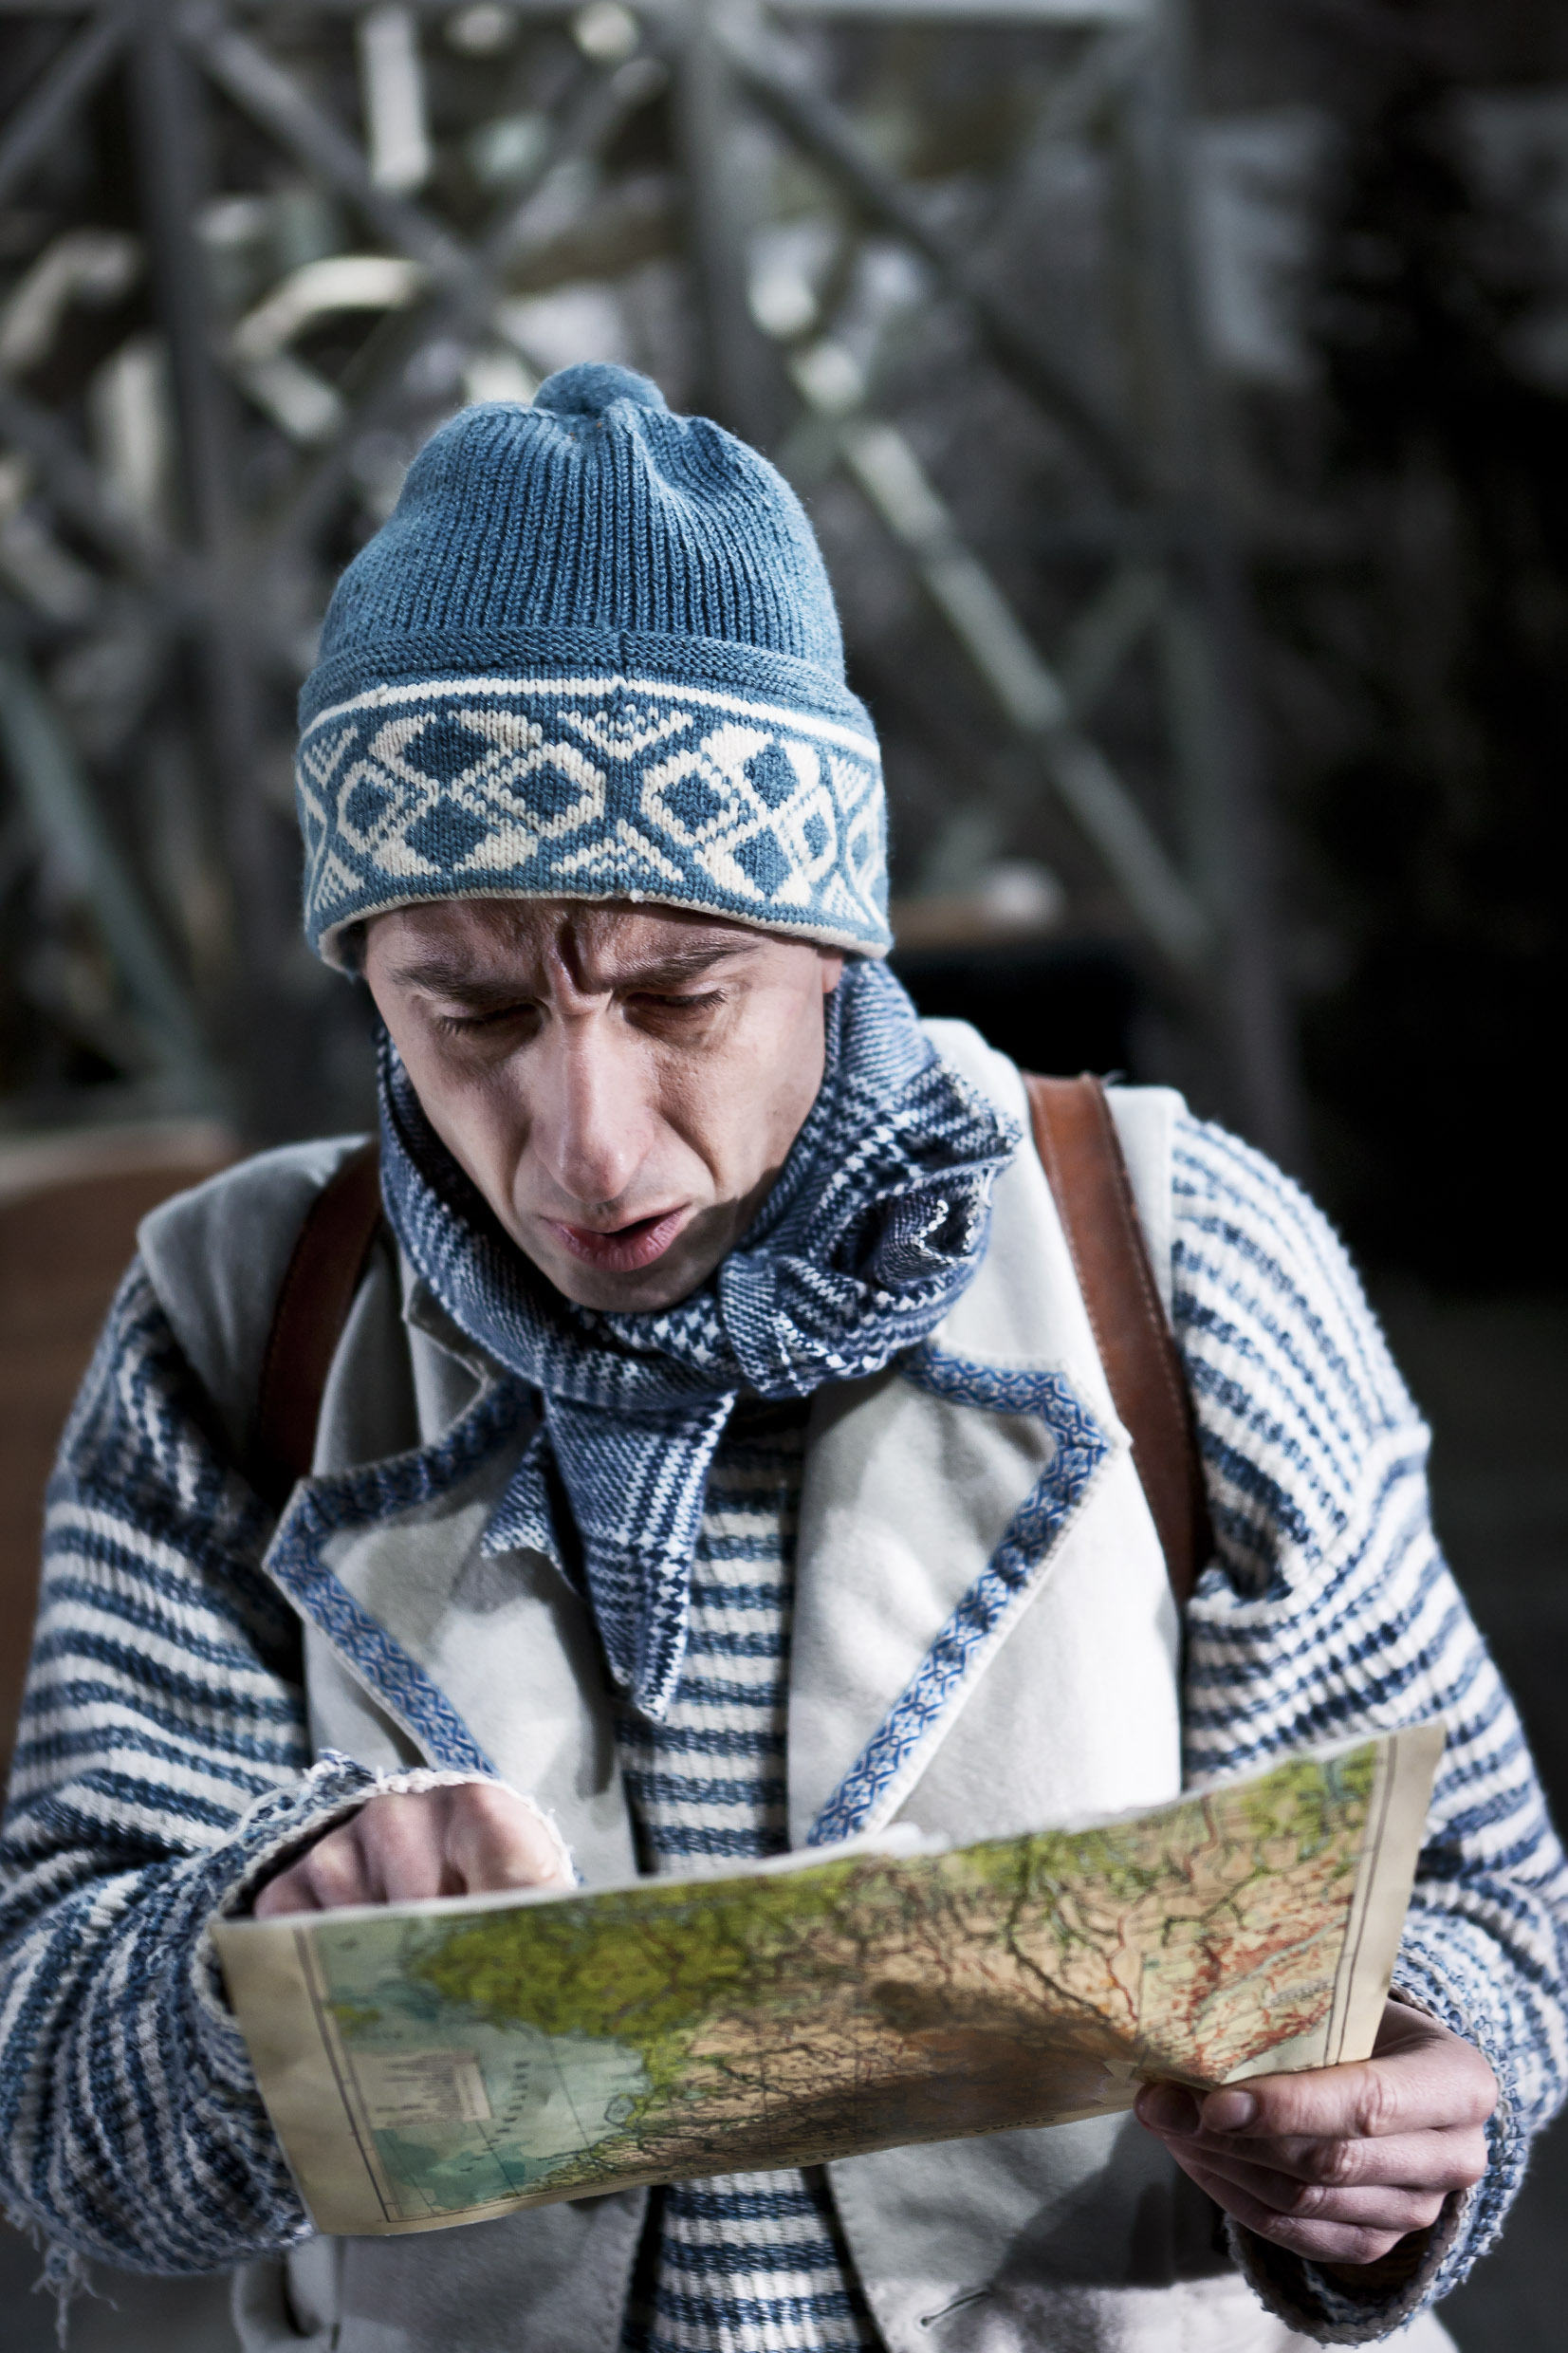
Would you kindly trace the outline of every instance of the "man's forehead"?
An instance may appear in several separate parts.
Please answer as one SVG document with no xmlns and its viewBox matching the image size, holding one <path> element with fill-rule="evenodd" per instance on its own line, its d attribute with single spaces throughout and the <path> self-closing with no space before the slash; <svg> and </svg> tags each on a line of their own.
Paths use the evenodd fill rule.
<svg viewBox="0 0 1568 2353">
<path fill-rule="evenodd" d="M 396 977 L 434 982 L 524 976 L 561 957 L 573 967 L 611 975 L 650 967 L 703 968 L 760 949 L 764 937 L 754 930 L 701 914 L 617 903 L 565 900 L 533 901 L 447 901 L 395 911 L 378 920 L 381 947 Z"/>
</svg>

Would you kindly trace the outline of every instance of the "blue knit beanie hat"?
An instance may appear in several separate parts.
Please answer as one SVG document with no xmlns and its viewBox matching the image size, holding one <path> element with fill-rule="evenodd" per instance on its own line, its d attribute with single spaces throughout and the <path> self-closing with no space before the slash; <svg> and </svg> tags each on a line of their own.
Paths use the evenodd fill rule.
<svg viewBox="0 0 1568 2353">
<path fill-rule="evenodd" d="M 822 560 L 799 500 L 766 460 L 708 419 L 673 416 L 652 381 L 620 367 L 586 363 L 551 376 L 529 407 L 496 402 L 468 408 L 435 434 L 412 466 L 394 513 L 345 571 L 326 614 L 320 662 L 302 692 L 296 784 L 305 845 L 304 922 L 313 948 L 341 963 L 343 929 L 382 911 L 434 898 L 610 898 L 693 909 L 874 955 L 887 953 L 885 816 L 877 743 L 867 711 L 846 687 L 839 624 Z"/>
</svg>

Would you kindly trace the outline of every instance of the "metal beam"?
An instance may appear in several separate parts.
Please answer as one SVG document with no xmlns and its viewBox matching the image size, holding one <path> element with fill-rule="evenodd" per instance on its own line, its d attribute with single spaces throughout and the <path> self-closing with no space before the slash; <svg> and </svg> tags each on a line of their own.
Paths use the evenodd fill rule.
<svg viewBox="0 0 1568 2353">
<path fill-rule="evenodd" d="M 1163 505 L 1182 522 L 1181 553 L 1161 627 L 1170 730 L 1189 837 L 1188 862 L 1220 937 L 1220 1026 L 1225 1044 L 1231 1116 L 1278 1160 L 1301 1172 L 1304 1165 L 1306 1126 L 1292 1014 L 1282 973 L 1274 898 L 1270 829 L 1249 650 L 1250 622 L 1241 563 L 1227 528 L 1216 460 L 1217 425 L 1196 306 L 1195 248 L 1183 127 L 1187 115 L 1184 0 L 1162 0 L 1145 68 L 1120 112 L 1121 165 L 1129 211 L 1124 246 L 1138 266 L 1134 293 L 1143 378 L 1143 427 Z"/>
<path fill-rule="evenodd" d="M 410 405 L 407 372 L 421 349 L 445 337 L 474 330 L 488 323 L 504 269 L 520 266 L 539 238 L 526 220 L 535 197 L 553 176 L 599 154 L 635 110 L 664 87 L 664 69 L 649 58 L 632 58 L 607 75 L 594 74 L 522 185 L 513 189 L 492 216 L 471 252 L 471 268 L 459 282 L 434 285 L 425 302 L 389 323 L 373 372 L 330 443 L 264 530 L 263 545 L 267 560 L 286 559 L 324 527 L 347 483 L 353 447 L 365 433 L 398 423 Z"/>
<path fill-rule="evenodd" d="M 100 14 L 64 49 L 32 88 L 17 104 L 10 122 L 0 140 L 0 207 L 9 202 L 29 173 L 47 155 L 76 109 L 89 97 L 120 55 L 125 38 L 125 13 L 118 7 Z"/>
<path fill-rule="evenodd" d="M 978 273 L 964 245 L 932 222 L 925 206 L 885 164 L 838 107 L 818 90 L 794 60 L 775 43 L 765 45 L 728 17 L 721 32 L 739 81 L 762 110 L 822 165 L 867 216 L 890 230 L 930 262 L 942 281 L 965 302 L 995 361 L 1066 429 L 1107 483 L 1123 498 L 1134 502 L 1146 491 L 1142 468 L 1121 433 L 1104 418 L 1059 365 L 1029 321 Z"/>
<path fill-rule="evenodd" d="M 194 229 L 204 180 L 196 147 L 199 112 L 188 67 L 172 37 L 162 9 L 148 9 L 130 52 L 130 79 L 141 201 L 156 308 L 167 338 L 180 433 L 179 454 L 192 534 L 210 563 L 222 565 L 234 543 L 233 464 L 228 443 L 223 392 L 212 361 L 215 326 L 207 291 L 207 264 Z"/>
<path fill-rule="evenodd" d="M 772 0 L 779 12 L 804 17 L 934 22 L 950 25 L 1024 24 L 1066 26 L 1144 23 L 1149 19 L 1156 0 Z"/>
<path fill-rule="evenodd" d="M 468 281 L 473 268 L 469 254 L 423 208 L 377 183 L 360 150 L 324 109 L 300 90 L 290 76 L 216 9 L 203 6 L 183 10 L 177 22 L 184 44 L 234 103 L 308 170 L 354 204 L 373 232 L 391 246 L 421 263 L 434 276 L 456 285 Z"/>
<path fill-rule="evenodd" d="M 768 347 L 752 319 L 748 298 L 745 192 L 736 170 L 737 88 L 732 58 L 722 34 L 723 0 L 692 0 L 683 33 L 673 46 L 675 141 L 685 187 L 689 242 L 701 338 L 698 404 L 737 434 L 764 447 L 774 443 L 781 426 L 780 378 Z"/>
<path fill-rule="evenodd" d="M 1073 724 L 1067 692 L 1026 634 L 992 576 L 964 541 L 900 434 L 876 420 L 849 419 L 839 428 L 847 469 L 913 559 L 918 575 L 1015 731 L 1035 745 L 1053 787 L 1151 940 L 1184 982 L 1202 973 L 1212 939 L 1206 915 L 1103 751 Z"/>
<path fill-rule="evenodd" d="M 107 496 L 97 474 L 64 427 L 46 410 L 11 387 L 0 383 L 0 437 L 31 458 L 43 486 L 62 514 L 100 550 L 143 587 L 160 594 L 173 594 L 175 583 L 163 552 L 153 545 L 136 520 Z"/>
<path fill-rule="evenodd" d="M 861 373 L 848 352 L 825 341 L 796 351 L 789 369 L 802 397 L 832 428 L 845 467 L 888 529 L 905 549 L 922 584 L 1015 732 L 1036 750 L 1054 792 L 1093 848 L 1134 916 L 1185 988 L 1201 978 L 1212 942 L 1204 910 L 1104 753 L 1077 725 L 1068 690 L 1033 642 L 992 574 L 967 542 L 906 437 L 890 423 L 865 412 Z"/>
<path fill-rule="evenodd" d="M 125 861 L 104 822 L 77 755 L 24 656 L 13 648 L 0 644 L 0 740 L 36 839 L 56 853 L 64 874 L 92 911 L 112 963 L 124 987 L 153 1065 L 166 1073 L 182 1107 L 195 1110 L 219 1108 L 225 1096 L 190 995 L 144 904 Z"/>
<path fill-rule="evenodd" d="M 171 12 L 154 5 L 144 14 L 130 52 L 130 95 L 156 309 L 170 347 L 187 521 L 201 594 L 192 631 L 199 662 L 208 742 L 228 860 L 236 883 L 237 941 L 222 1015 L 227 1046 L 247 1088 L 247 1123 L 263 1136 L 287 1130 L 289 1090 L 298 1082 L 286 1060 L 298 1044 L 277 979 L 278 952 L 292 931 L 296 852 L 291 838 L 265 794 L 258 761 L 264 734 L 257 658 L 261 643 L 235 497 L 231 395 L 215 363 L 216 339 L 207 265 L 194 227 L 209 194 L 198 76 L 175 32 Z"/>
<path fill-rule="evenodd" d="M 1085 136 L 1122 94 L 1145 51 L 1144 28 L 1117 25 L 1093 33 L 1070 69 L 1049 86 L 1024 147 L 1011 165 L 987 219 L 986 232 L 993 238 L 1005 232 L 1008 218 L 1039 157 Z"/>
<path fill-rule="evenodd" d="M 1134 560 L 1117 567 L 1092 601 L 1079 613 L 1060 647 L 1058 666 L 1070 714 L 1077 725 L 1084 724 L 1106 695 L 1119 672 L 1161 617 L 1171 597 L 1171 584 L 1162 570 L 1144 560 Z"/>
</svg>

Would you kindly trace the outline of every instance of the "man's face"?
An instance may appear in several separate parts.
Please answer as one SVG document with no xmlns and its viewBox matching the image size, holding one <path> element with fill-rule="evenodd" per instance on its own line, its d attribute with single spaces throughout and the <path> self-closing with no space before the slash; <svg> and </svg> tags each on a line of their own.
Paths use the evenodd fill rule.
<svg viewBox="0 0 1568 2353">
<path fill-rule="evenodd" d="M 840 954 L 701 916 L 578 901 L 455 900 L 393 911 L 369 925 L 364 975 L 431 1123 L 518 1245 L 566 1298 L 594 1308 L 642 1310 L 669 1306 L 694 1290 L 739 1240 L 774 1181 L 821 1085 L 824 1003 L 841 975 Z"/>
</svg>

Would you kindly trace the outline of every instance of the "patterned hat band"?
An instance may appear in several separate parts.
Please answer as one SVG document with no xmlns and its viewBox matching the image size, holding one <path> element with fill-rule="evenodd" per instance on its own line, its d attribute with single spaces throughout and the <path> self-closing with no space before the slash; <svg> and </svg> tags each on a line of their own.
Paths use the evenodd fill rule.
<svg viewBox="0 0 1568 2353">
<path fill-rule="evenodd" d="M 344 930 L 378 913 L 437 898 L 560 898 L 646 901 L 696 911 L 876 956 L 887 953 L 885 819 L 878 750 L 868 720 L 860 726 L 732 690 L 590 670 L 507 676 L 488 672 L 372 685 L 319 710 L 302 733 L 295 774 L 305 845 L 305 924 L 313 948 L 341 965 Z"/>
</svg>

